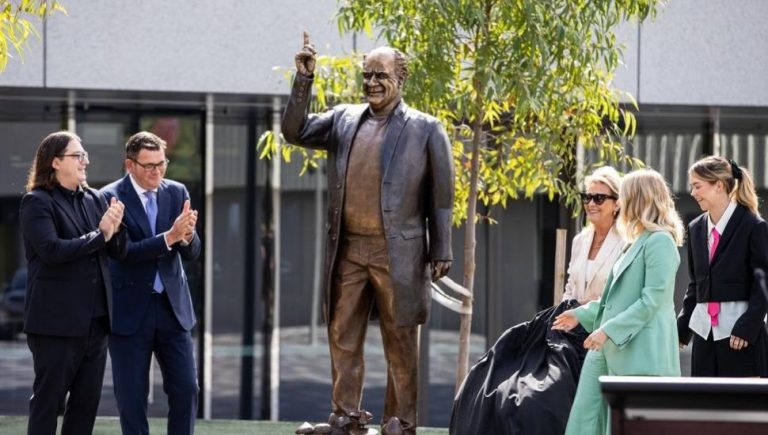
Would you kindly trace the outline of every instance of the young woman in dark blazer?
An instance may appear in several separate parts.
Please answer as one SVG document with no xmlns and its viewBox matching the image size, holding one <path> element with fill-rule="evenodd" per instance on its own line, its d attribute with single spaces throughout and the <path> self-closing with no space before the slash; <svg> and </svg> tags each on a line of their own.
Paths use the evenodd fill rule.
<svg viewBox="0 0 768 435">
<path fill-rule="evenodd" d="M 754 279 L 754 270 L 768 268 L 768 227 L 759 214 L 757 197 L 752 179 L 748 171 L 733 161 L 717 156 L 710 156 L 697 161 L 689 171 L 691 194 L 704 212 L 688 225 L 688 260 L 690 281 L 683 302 L 683 307 L 678 317 L 678 330 L 681 347 L 687 345 L 693 336 L 691 376 L 740 377 L 767 376 L 768 372 L 766 350 L 768 343 L 765 320 L 768 303 Z"/>
</svg>

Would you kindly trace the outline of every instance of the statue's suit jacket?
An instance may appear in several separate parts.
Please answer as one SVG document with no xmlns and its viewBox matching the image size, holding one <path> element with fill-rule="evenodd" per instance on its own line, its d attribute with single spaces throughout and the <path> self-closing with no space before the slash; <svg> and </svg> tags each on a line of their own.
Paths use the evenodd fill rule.
<svg viewBox="0 0 768 435">
<path fill-rule="evenodd" d="M 600 328 L 609 338 L 602 347 L 609 374 L 618 375 L 641 375 L 680 376 L 680 369 L 676 321 L 673 298 L 675 279 L 680 260 L 678 251 L 671 236 L 665 231 L 650 232 L 646 231 L 633 243 L 620 263 L 616 272 L 609 275 L 601 299 L 575 309 L 575 313 L 581 325 L 590 332 Z"/>
<path fill-rule="evenodd" d="M 450 143 L 442 126 L 435 118 L 408 107 L 403 101 L 393 111 L 387 126 L 382 151 L 382 168 L 381 199 L 382 221 L 388 248 L 390 272 L 395 294 L 396 323 L 401 326 L 420 324 L 426 321 L 431 300 L 429 262 L 436 260 L 452 260 L 451 241 L 451 219 L 454 189 L 454 170 Z M 328 154 L 327 172 L 329 201 L 324 281 L 326 320 L 333 314 L 328 312 L 328 299 L 343 228 L 342 221 L 347 166 L 352 145 L 362 116 L 368 108 L 367 104 L 341 105 L 321 114 L 308 114 L 312 78 L 297 74 L 282 122 L 282 134 L 288 142 L 306 147 L 327 150 Z"/>
</svg>

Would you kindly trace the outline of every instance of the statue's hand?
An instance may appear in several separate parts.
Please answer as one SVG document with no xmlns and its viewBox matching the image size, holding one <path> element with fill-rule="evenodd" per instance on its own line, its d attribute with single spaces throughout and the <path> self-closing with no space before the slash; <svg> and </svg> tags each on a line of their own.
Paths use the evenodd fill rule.
<svg viewBox="0 0 768 435">
<path fill-rule="evenodd" d="M 432 280 L 436 281 L 446 275 L 450 269 L 453 262 L 449 261 L 436 260 L 431 262 L 432 270 Z"/>
<path fill-rule="evenodd" d="M 308 77 L 313 75 L 316 62 L 316 51 L 313 44 L 310 43 L 308 32 L 305 29 L 303 36 L 304 43 L 302 48 L 295 56 L 295 62 L 298 73 Z"/>
</svg>

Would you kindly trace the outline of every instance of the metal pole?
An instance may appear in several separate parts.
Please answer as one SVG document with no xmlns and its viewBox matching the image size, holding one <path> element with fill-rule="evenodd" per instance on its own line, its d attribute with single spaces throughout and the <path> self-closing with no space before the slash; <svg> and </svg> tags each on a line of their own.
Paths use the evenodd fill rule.
<svg viewBox="0 0 768 435">
<path fill-rule="evenodd" d="M 244 262 L 243 315 L 242 346 L 243 350 L 241 359 L 240 404 L 239 419 L 249 420 L 253 418 L 254 350 L 255 309 L 256 291 L 256 227 L 257 223 L 256 208 L 256 164 L 257 156 L 255 144 L 256 140 L 256 129 L 254 116 L 251 114 L 248 125 L 246 160 L 246 186 L 245 219 L 246 225 Z"/>
<path fill-rule="evenodd" d="M 312 292 L 311 313 L 310 336 L 309 343 L 313 346 L 317 344 L 317 332 L 319 308 L 319 304 L 321 289 L 323 259 L 322 250 L 322 244 L 324 236 L 322 229 L 323 219 L 323 179 L 322 162 L 315 173 L 316 178 L 315 191 L 315 231 L 313 284 Z"/>
<path fill-rule="evenodd" d="M 724 151 L 721 147 L 722 145 L 720 139 L 720 110 L 719 106 L 714 108 L 710 109 L 710 117 L 712 125 L 712 138 L 713 150 L 712 154 L 718 156 L 724 155 Z"/>
<path fill-rule="evenodd" d="M 265 185 L 265 192 L 262 198 L 263 202 L 262 211 L 263 215 L 262 228 L 261 248 L 263 256 L 262 262 L 263 266 L 262 275 L 262 294 L 264 313 L 262 325 L 262 357 L 261 362 L 260 407 L 259 420 L 270 420 L 271 412 L 271 345 L 273 325 L 274 297 L 273 279 L 274 275 L 274 242 L 272 224 L 273 216 L 271 170 L 275 157 L 266 162 L 267 166 Z"/>
<path fill-rule="evenodd" d="M 71 90 L 67 92 L 67 129 L 69 132 L 76 133 L 76 95 L 75 91 Z"/>
<path fill-rule="evenodd" d="M 203 332 L 202 367 L 203 377 L 202 396 L 203 419 L 211 419 L 212 363 L 212 344 L 213 292 L 213 254 L 214 214 L 214 162 L 214 96 L 209 93 L 206 97 L 205 132 L 205 180 L 204 184 L 205 194 L 205 233 L 206 239 L 204 245 L 204 286 L 203 309 Z"/>
<path fill-rule="evenodd" d="M 281 236 L 281 161 L 279 152 L 273 162 L 272 182 L 274 247 L 274 326 L 272 331 L 271 348 L 270 379 L 271 401 L 270 420 L 277 421 L 279 417 L 279 393 L 280 371 L 279 363 L 280 337 L 280 302 Z M 281 97 L 275 96 L 273 100 L 272 115 L 272 129 L 277 138 L 280 134 Z"/>
</svg>

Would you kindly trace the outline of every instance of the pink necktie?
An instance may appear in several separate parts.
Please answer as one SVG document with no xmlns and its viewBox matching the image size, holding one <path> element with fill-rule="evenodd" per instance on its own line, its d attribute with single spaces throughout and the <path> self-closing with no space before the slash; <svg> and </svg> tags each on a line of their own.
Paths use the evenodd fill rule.
<svg viewBox="0 0 768 435">
<path fill-rule="evenodd" d="M 718 326 L 718 317 L 720 310 L 720 302 L 709 302 L 707 307 L 707 311 L 710 316 L 711 324 L 713 326 Z M 710 264 L 712 262 L 715 252 L 720 240 L 720 235 L 716 228 L 713 228 L 712 232 L 712 236 L 713 242 L 710 248 L 709 257 Z"/>
</svg>

